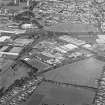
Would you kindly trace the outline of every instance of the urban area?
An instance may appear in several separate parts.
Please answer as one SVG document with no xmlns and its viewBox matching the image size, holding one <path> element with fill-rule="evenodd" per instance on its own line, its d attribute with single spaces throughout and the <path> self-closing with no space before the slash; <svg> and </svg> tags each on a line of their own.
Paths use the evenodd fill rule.
<svg viewBox="0 0 105 105">
<path fill-rule="evenodd" d="M 105 0 L 0 0 L 0 105 L 105 105 Z"/>
</svg>

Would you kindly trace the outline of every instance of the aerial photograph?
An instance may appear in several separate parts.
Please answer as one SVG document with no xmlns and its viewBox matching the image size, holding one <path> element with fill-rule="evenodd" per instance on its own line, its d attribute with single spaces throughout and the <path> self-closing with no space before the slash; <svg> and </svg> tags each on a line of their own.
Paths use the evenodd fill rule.
<svg viewBox="0 0 105 105">
<path fill-rule="evenodd" d="M 0 0 L 0 105 L 105 105 L 105 0 Z"/>
</svg>

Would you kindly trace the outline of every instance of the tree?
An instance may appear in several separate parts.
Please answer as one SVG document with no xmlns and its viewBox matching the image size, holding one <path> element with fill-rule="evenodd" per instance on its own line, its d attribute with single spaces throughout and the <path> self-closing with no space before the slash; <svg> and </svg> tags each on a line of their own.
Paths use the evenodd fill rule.
<svg viewBox="0 0 105 105">
<path fill-rule="evenodd" d="M 4 93 L 4 88 L 3 86 L 0 90 L 0 97 L 2 97 Z"/>
</svg>

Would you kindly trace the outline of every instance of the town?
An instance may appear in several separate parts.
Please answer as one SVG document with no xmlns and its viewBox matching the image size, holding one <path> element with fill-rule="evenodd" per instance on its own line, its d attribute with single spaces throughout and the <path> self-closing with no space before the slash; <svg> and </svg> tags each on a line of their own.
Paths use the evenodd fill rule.
<svg viewBox="0 0 105 105">
<path fill-rule="evenodd" d="M 0 105 L 105 105 L 105 0 L 0 0 Z"/>
</svg>

